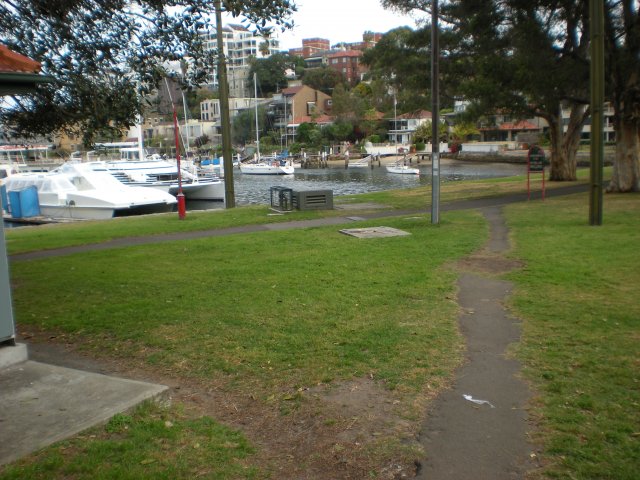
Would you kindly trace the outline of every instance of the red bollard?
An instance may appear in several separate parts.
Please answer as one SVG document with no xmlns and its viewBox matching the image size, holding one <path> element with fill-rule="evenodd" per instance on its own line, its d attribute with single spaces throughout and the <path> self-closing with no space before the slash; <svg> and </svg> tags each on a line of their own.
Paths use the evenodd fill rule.
<svg viewBox="0 0 640 480">
<path fill-rule="evenodd" d="M 178 209 L 179 219 L 181 220 L 185 218 L 186 216 L 186 205 L 185 198 L 183 193 L 179 193 L 177 196 L 178 205 Z"/>
</svg>

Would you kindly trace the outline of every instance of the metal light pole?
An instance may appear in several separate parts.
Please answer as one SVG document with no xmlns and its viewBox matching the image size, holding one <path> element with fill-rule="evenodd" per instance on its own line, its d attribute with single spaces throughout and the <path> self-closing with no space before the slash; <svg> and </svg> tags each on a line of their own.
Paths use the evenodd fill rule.
<svg viewBox="0 0 640 480">
<path fill-rule="evenodd" d="M 218 58 L 218 81 L 221 121 L 225 191 L 225 208 L 235 208 L 235 202 L 233 172 L 233 167 L 229 105 L 229 90 L 224 52 L 221 9 L 221 0 L 214 0 L 214 4 L 216 13 L 216 26 Z"/>
<path fill-rule="evenodd" d="M 431 64 L 432 124 L 432 191 L 431 224 L 439 224 L 440 196 L 440 162 L 439 139 L 439 48 L 438 21 L 438 0 L 432 0 L 432 11 L 431 42 L 432 46 L 431 53 Z"/>
<path fill-rule="evenodd" d="M 604 84 L 604 0 L 590 0 L 590 22 L 591 26 L 590 41 L 591 56 L 590 75 L 591 103 L 591 141 L 590 164 L 590 200 L 589 221 L 590 225 L 602 225 L 603 219 L 603 167 L 604 147 L 603 134 Z"/>
</svg>

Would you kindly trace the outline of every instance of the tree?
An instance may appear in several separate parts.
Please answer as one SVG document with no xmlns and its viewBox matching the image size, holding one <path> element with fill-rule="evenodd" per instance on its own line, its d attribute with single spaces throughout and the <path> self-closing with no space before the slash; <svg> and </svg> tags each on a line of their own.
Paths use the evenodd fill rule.
<svg viewBox="0 0 640 480">
<path fill-rule="evenodd" d="M 429 60 L 427 32 L 421 31 L 415 31 L 408 27 L 401 27 L 388 31 L 374 47 L 366 50 L 362 56 L 363 61 L 370 69 L 368 77 L 373 80 L 383 81 L 396 92 L 396 98 L 401 110 L 413 110 L 427 107 L 430 103 L 430 85 Z M 387 102 L 387 105 L 393 106 L 392 102 Z"/>
<path fill-rule="evenodd" d="M 333 90 L 339 85 L 345 82 L 344 76 L 339 72 L 323 65 L 322 67 L 305 70 L 302 79 L 302 83 L 316 90 L 319 90 L 329 95 L 333 95 Z"/>
<path fill-rule="evenodd" d="M 469 117 L 492 113 L 501 110 L 521 118 L 537 116 L 545 119 L 549 125 L 551 141 L 551 180 L 572 180 L 576 178 L 576 155 L 582 128 L 588 115 L 588 55 L 589 37 L 588 2 L 581 0 L 540 0 L 524 2 L 520 0 L 460 0 L 444 4 L 442 11 L 443 22 L 442 35 L 450 41 L 445 41 L 441 62 L 442 82 L 446 88 L 453 90 L 471 102 Z M 431 3 L 410 0 L 386 0 L 382 3 L 403 10 L 417 8 L 428 13 Z M 569 124 L 564 132 L 562 107 L 570 111 Z"/>
<path fill-rule="evenodd" d="M 91 144 L 94 137 L 101 134 L 119 132 L 134 124 L 143 107 L 143 97 L 153 91 L 165 74 L 166 62 L 188 58 L 186 75 L 180 79 L 187 88 L 202 84 L 216 61 L 216 51 L 207 50 L 198 32 L 211 29 L 211 20 L 215 11 L 214 3 L 207 0 L 138 0 L 130 4 L 121 0 L 10 0 L 0 3 L 0 37 L 9 48 L 41 62 L 44 73 L 55 78 L 55 84 L 41 86 L 35 94 L 13 99 L 12 107 L 0 110 L 0 120 L 5 130 L 20 136 L 48 135 L 58 131 L 82 135 L 85 144 Z M 267 33 L 269 21 L 282 28 L 289 27 L 288 17 L 296 8 L 290 0 L 250 3 L 237 0 L 223 0 L 223 8 L 233 16 L 245 16 L 248 22 Z"/>
<path fill-rule="evenodd" d="M 256 124 L 255 109 L 250 108 L 242 111 L 236 116 L 234 117 L 232 127 L 232 138 L 234 143 L 243 144 L 253 142 L 256 140 Z M 261 137 L 267 133 L 266 124 L 267 126 L 267 118 L 266 109 L 260 105 L 258 108 L 258 119 L 259 137 Z"/>
<path fill-rule="evenodd" d="M 620 192 L 640 191 L 640 24 L 640 7 L 637 2 L 625 1 L 606 1 L 605 6 L 605 47 L 607 68 L 606 72 L 607 82 L 609 88 L 608 95 L 611 99 L 615 111 L 614 126 L 616 134 L 616 151 L 612 178 L 607 191 Z"/>
<path fill-rule="evenodd" d="M 259 90 L 263 96 L 267 96 L 278 91 L 287 85 L 287 78 L 286 74 L 287 70 L 296 70 L 300 68 L 300 63 L 304 64 L 304 60 L 298 57 L 292 56 L 288 54 L 276 53 L 267 58 L 261 59 L 253 59 L 251 63 L 250 72 L 250 78 L 253 85 L 253 74 L 255 73 L 257 78 Z"/>
</svg>

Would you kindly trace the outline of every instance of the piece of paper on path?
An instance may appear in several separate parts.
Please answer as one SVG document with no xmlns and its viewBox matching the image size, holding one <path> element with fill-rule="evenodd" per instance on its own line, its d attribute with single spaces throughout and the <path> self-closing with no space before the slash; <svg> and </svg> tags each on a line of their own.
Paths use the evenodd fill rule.
<svg viewBox="0 0 640 480">
<path fill-rule="evenodd" d="M 495 408 L 495 406 L 488 401 L 487 400 L 483 400 L 475 399 L 470 395 L 463 394 L 463 397 L 467 400 L 474 403 L 481 405 L 484 404 L 488 404 L 491 408 Z"/>
</svg>

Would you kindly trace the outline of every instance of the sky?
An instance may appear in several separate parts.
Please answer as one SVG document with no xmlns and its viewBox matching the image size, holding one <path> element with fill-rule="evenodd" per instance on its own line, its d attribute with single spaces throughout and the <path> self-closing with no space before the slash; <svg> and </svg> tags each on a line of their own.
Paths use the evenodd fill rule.
<svg viewBox="0 0 640 480">
<path fill-rule="evenodd" d="M 364 31 L 369 31 L 385 33 L 394 28 L 402 26 L 416 27 L 416 21 L 411 17 L 383 9 L 379 0 L 295 0 L 298 10 L 292 17 L 296 27 L 283 33 L 278 31 L 281 51 L 301 47 L 303 38 L 328 38 L 332 45 L 341 42 L 361 42 Z"/>
</svg>

